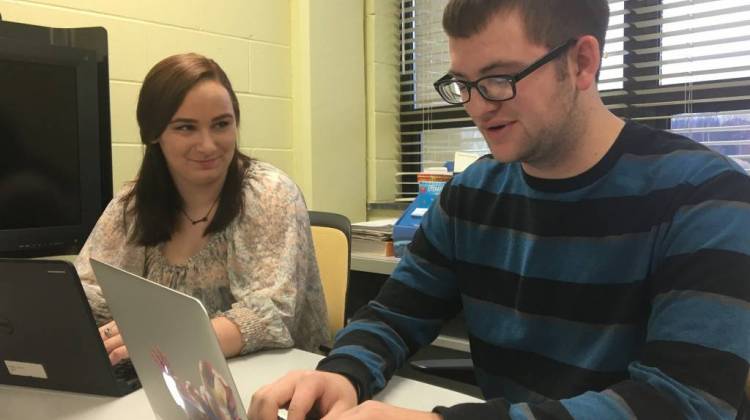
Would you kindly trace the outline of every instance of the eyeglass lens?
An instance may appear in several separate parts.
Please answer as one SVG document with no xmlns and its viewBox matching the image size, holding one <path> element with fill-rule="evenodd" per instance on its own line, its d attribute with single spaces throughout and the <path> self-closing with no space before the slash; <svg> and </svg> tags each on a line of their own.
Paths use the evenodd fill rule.
<svg viewBox="0 0 750 420">
<path fill-rule="evenodd" d="M 485 79 L 481 79 L 477 84 L 477 88 L 484 97 L 489 100 L 501 100 L 513 97 L 513 88 L 511 82 L 505 78 L 495 77 L 490 77 Z M 459 81 L 453 81 L 444 85 L 442 91 L 445 95 L 445 99 L 450 102 L 463 103 L 468 101 L 470 93 L 465 82 Z"/>
</svg>

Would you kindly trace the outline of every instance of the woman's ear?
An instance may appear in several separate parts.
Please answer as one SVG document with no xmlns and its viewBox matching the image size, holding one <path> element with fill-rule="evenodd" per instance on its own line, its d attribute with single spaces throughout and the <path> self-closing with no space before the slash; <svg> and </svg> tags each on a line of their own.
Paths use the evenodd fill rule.
<svg viewBox="0 0 750 420">
<path fill-rule="evenodd" d="M 594 36 L 586 35 L 579 38 L 574 48 L 574 73 L 578 90 L 583 91 L 587 90 L 597 83 L 598 73 L 600 69 L 601 61 L 601 56 L 599 42 Z"/>
</svg>

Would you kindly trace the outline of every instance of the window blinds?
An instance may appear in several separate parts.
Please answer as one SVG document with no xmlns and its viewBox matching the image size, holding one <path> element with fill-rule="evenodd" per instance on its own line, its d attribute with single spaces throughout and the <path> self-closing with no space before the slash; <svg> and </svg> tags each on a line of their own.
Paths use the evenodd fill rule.
<svg viewBox="0 0 750 420">
<path fill-rule="evenodd" d="M 750 108 L 750 0 L 610 0 L 610 23 L 607 33 L 599 89 L 606 105 L 618 116 L 669 130 L 673 116 L 686 113 L 727 113 Z M 432 83 L 449 69 L 448 43 L 441 24 L 443 10 L 448 0 L 403 0 L 401 22 L 401 76 L 400 80 L 401 168 L 397 175 L 399 199 L 411 199 L 417 192 L 415 174 L 425 167 L 438 165 L 451 158 L 454 150 L 479 150 L 481 145 L 476 140 L 481 138 L 461 106 L 449 106 L 443 103 L 434 91 Z M 729 128 L 742 135 L 731 138 L 732 146 L 744 146 L 750 151 L 750 127 L 740 123 Z M 750 160 L 740 147 L 732 149 L 736 158 Z M 684 135 L 691 130 L 681 129 Z"/>
</svg>

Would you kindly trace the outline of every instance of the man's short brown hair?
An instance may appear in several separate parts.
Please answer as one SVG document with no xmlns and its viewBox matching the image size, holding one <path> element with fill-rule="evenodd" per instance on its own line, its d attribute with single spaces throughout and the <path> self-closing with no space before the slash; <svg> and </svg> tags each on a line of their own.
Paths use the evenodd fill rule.
<svg viewBox="0 0 750 420">
<path fill-rule="evenodd" d="M 468 38 L 482 31 L 496 14 L 514 11 L 518 11 L 523 20 L 527 36 L 531 42 L 551 48 L 559 45 L 570 39 L 585 35 L 593 35 L 598 41 L 602 53 L 609 19 L 609 6 L 607 0 L 450 0 L 443 13 L 443 28 L 450 38 Z"/>
</svg>

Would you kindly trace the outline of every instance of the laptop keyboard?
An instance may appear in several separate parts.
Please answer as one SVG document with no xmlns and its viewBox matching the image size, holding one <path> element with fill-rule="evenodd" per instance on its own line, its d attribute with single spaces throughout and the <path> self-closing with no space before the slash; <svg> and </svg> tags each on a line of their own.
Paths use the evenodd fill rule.
<svg viewBox="0 0 750 420">
<path fill-rule="evenodd" d="M 134 367 L 130 359 L 126 359 L 113 366 L 113 370 L 115 378 L 118 382 L 123 383 L 130 389 L 135 389 L 140 388 L 140 382 L 138 378 Z"/>
</svg>

